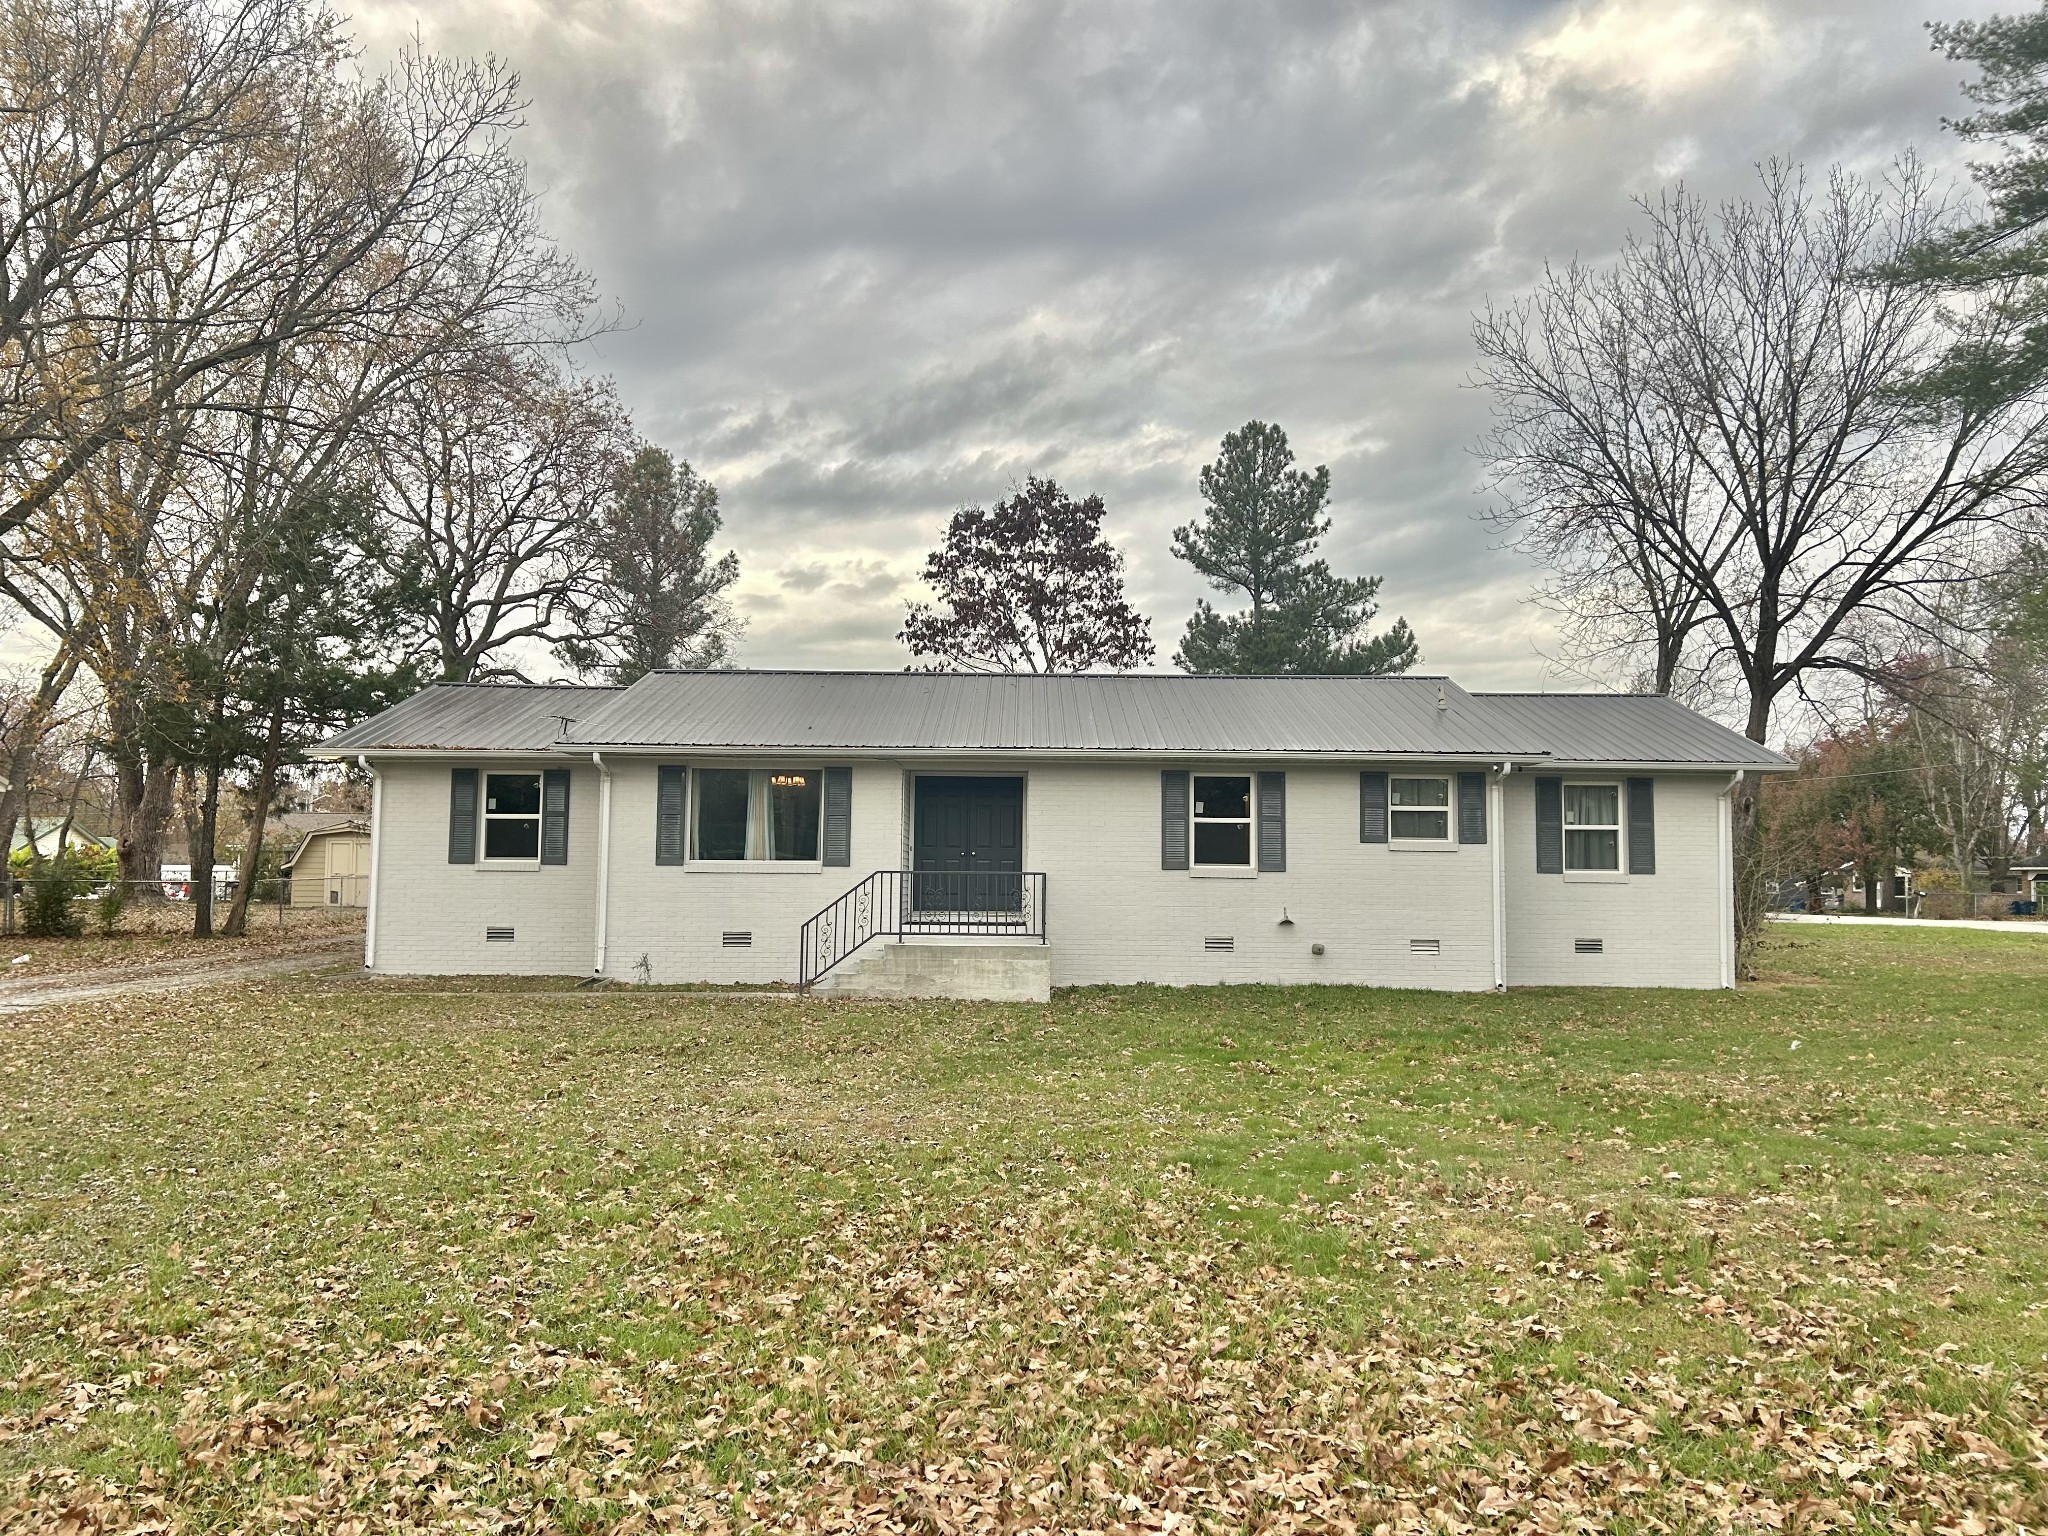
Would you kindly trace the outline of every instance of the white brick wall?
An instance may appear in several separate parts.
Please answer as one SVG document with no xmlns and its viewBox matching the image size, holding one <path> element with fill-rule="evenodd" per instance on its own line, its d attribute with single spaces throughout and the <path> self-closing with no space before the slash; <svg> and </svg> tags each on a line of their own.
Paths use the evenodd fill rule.
<svg viewBox="0 0 2048 1536">
<path fill-rule="evenodd" d="M 383 779 L 377 853 L 376 972 L 404 974 L 583 974 L 591 967 L 596 862 L 597 776 L 592 765 L 571 763 L 569 863 L 563 866 L 517 869 L 448 863 L 451 763 L 390 761 L 378 764 Z M 565 766 L 560 759 L 479 763 L 483 771 L 537 771 Z M 513 943 L 486 942 L 485 930 L 508 925 L 516 931 Z"/>
<path fill-rule="evenodd" d="M 657 769 L 650 760 L 609 760 L 615 774 L 607 974 L 618 979 L 639 979 L 638 962 L 643 955 L 656 982 L 795 982 L 799 975 L 799 932 L 804 922 L 874 869 L 899 867 L 902 771 L 893 763 L 852 764 L 851 865 L 841 868 L 755 866 L 740 870 L 707 870 L 654 864 Z M 722 936 L 727 931 L 752 933 L 752 948 L 725 948 Z M 592 952 L 587 945 L 580 969 L 590 968 Z"/>
<path fill-rule="evenodd" d="M 1455 989 L 1492 986 L 1490 851 L 1482 845 L 1419 853 L 1358 842 L 1359 777 L 1357 767 L 1287 766 L 1288 869 L 1247 878 L 1218 878 L 1160 869 L 1160 765 L 1061 765 L 1028 769 L 1026 864 L 1047 872 L 1056 986 L 1093 983 L 1334 982 Z M 1440 939 L 1439 957 L 1410 955 L 1410 938 Z M 1205 937 L 1233 937 L 1234 953 L 1205 953 Z M 1218 771 L 1247 771 L 1244 766 L 1219 761 Z"/>
<path fill-rule="evenodd" d="M 1055 983 L 1330 982 L 1477 990 L 1493 985 L 1492 848 L 1475 845 L 1425 852 L 1358 842 L 1358 767 L 1288 764 L 1288 870 L 1239 879 L 1160 869 L 1160 764 L 982 763 L 954 771 L 1015 772 L 1025 776 L 1025 868 L 1046 872 Z M 846 869 L 708 870 L 656 866 L 653 854 L 656 770 L 650 759 L 607 759 L 615 774 L 606 974 L 616 978 L 737 983 L 795 980 L 801 923 L 872 871 L 906 863 L 906 766 L 892 761 L 853 765 L 852 865 Z M 375 969 L 385 972 L 587 974 L 594 963 L 598 774 L 591 763 L 573 764 L 569 865 L 512 871 L 446 863 L 449 763 L 384 765 Z M 1534 874 L 1533 782 L 1518 773 L 1507 784 L 1508 977 L 1512 984 L 1720 985 L 1716 803 L 1723 775 L 1658 777 L 1659 874 L 1600 885 Z M 1575 956 L 1573 939 L 1603 937 L 1603 957 Z M 513 944 L 485 942 L 489 925 L 514 926 Z M 726 931 L 752 932 L 752 948 L 725 948 Z M 1412 954 L 1411 939 L 1437 939 L 1440 955 Z M 1208 937 L 1233 938 L 1232 953 L 1205 951 Z"/>
<path fill-rule="evenodd" d="M 1599 880 L 1536 872 L 1534 775 L 1518 771 L 1507 780 L 1507 974 L 1511 985 L 1722 986 L 1722 920 L 1729 900 L 1729 876 L 1719 853 L 1719 796 L 1729 780 L 1726 774 L 1656 774 L 1656 874 Z M 1559 771 L 1567 782 L 1624 782 L 1625 775 Z M 1595 937 L 1604 941 L 1603 955 L 1576 955 L 1574 940 Z"/>
</svg>

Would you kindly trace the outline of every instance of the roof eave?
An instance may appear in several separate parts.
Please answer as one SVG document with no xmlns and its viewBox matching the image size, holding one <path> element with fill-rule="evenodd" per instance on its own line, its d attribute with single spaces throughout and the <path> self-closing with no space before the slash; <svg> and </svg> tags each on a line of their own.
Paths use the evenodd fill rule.
<svg viewBox="0 0 2048 1536">
<path fill-rule="evenodd" d="M 1761 762 L 1711 759 L 1693 760 L 1644 760 L 1552 758 L 1545 760 L 1548 766 L 1563 770 L 1584 769 L 1646 773 L 1681 772 L 1775 773 L 1793 771 L 1796 766 L 1789 762 Z"/>
</svg>

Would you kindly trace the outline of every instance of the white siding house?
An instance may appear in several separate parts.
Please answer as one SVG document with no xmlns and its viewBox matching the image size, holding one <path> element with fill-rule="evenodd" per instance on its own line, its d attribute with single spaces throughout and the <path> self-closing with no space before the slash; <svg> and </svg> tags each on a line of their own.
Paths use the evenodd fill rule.
<svg viewBox="0 0 2048 1536">
<path fill-rule="evenodd" d="M 1784 759 L 1662 697 L 1468 694 L 1445 679 L 1072 677 L 730 672 L 652 674 L 627 689 L 441 684 L 324 744 L 325 756 L 360 759 L 376 774 L 366 962 L 375 972 L 577 974 L 665 983 L 818 984 L 832 990 L 1034 997 L 1049 987 L 1098 983 L 1337 983 L 1468 990 L 1521 985 L 1732 986 L 1730 792 L 1740 771 L 1782 769 Z"/>
</svg>

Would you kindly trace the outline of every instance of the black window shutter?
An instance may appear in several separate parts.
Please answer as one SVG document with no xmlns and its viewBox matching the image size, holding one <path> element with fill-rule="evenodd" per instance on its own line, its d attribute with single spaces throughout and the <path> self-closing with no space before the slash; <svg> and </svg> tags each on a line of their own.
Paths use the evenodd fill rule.
<svg viewBox="0 0 2048 1536">
<path fill-rule="evenodd" d="M 1488 840 L 1486 794 L 1486 775 L 1482 772 L 1462 772 L 1457 775 L 1458 805 L 1458 842 L 1462 844 L 1485 844 Z"/>
<path fill-rule="evenodd" d="M 850 865 L 851 770 L 845 766 L 824 769 L 822 805 L 822 862 L 825 866 L 842 867 Z"/>
<path fill-rule="evenodd" d="M 1360 774 L 1360 808 L 1359 841 L 1363 843 L 1386 843 L 1388 839 L 1388 774 L 1383 771 L 1367 771 Z"/>
<path fill-rule="evenodd" d="M 1162 775 L 1162 869 L 1183 871 L 1189 867 L 1189 809 L 1190 773 L 1184 770 L 1163 770 Z"/>
<path fill-rule="evenodd" d="M 566 769 L 548 769 L 543 774 L 540 864 L 545 865 L 564 865 L 568 864 L 570 771 Z"/>
<path fill-rule="evenodd" d="M 655 843 L 655 861 L 657 865 L 681 866 L 685 861 L 686 827 L 685 822 L 687 769 L 680 765 L 659 765 L 657 771 L 657 821 Z"/>
<path fill-rule="evenodd" d="M 1261 772 L 1258 776 L 1258 869 L 1268 872 L 1284 872 L 1286 868 L 1286 776 L 1284 772 Z"/>
<path fill-rule="evenodd" d="M 452 770 L 449 829 L 448 862 L 452 864 L 475 864 L 477 855 L 477 835 L 479 780 L 478 770 L 474 768 L 457 768 Z"/>
<path fill-rule="evenodd" d="M 1561 874 L 1563 870 L 1563 828 L 1562 779 L 1555 777 L 1537 777 L 1534 781 L 1536 808 L 1536 869 L 1539 874 Z"/>
<path fill-rule="evenodd" d="M 1654 779 L 1644 777 L 1627 780 L 1627 800 L 1628 865 L 1630 875 L 1653 875 L 1656 870 L 1654 795 Z"/>
</svg>

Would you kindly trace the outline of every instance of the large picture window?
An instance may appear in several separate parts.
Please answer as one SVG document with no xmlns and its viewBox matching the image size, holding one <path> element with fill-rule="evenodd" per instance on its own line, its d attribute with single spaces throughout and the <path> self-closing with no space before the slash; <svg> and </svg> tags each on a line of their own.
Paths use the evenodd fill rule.
<svg viewBox="0 0 2048 1536">
<path fill-rule="evenodd" d="M 1251 780 L 1249 776 L 1198 775 L 1193 778 L 1193 864 L 1198 867 L 1250 868 L 1252 860 L 1252 815 Z"/>
<path fill-rule="evenodd" d="M 706 861 L 776 861 L 817 862 L 820 858 L 820 818 L 823 772 L 816 769 L 701 769 L 695 775 L 695 815 L 691 858 Z"/>
<path fill-rule="evenodd" d="M 541 775 L 537 773 L 492 773 L 485 775 L 485 798 L 483 820 L 483 857 L 487 860 L 530 862 L 539 859 L 541 840 Z"/>
<path fill-rule="evenodd" d="M 1450 836 L 1450 783 L 1447 777 L 1394 777 L 1390 779 L 1390 835 L 1396 841 L 1448 842 Z"/>
<path fill-rule="evenodd" d="M 1620 867 L 1620 794 L 1618 784 L 1568 784 L 1563 787 L 1564 835 L 1564 866 L 1567 871 L 1618 871 Z"/>
</svg>

